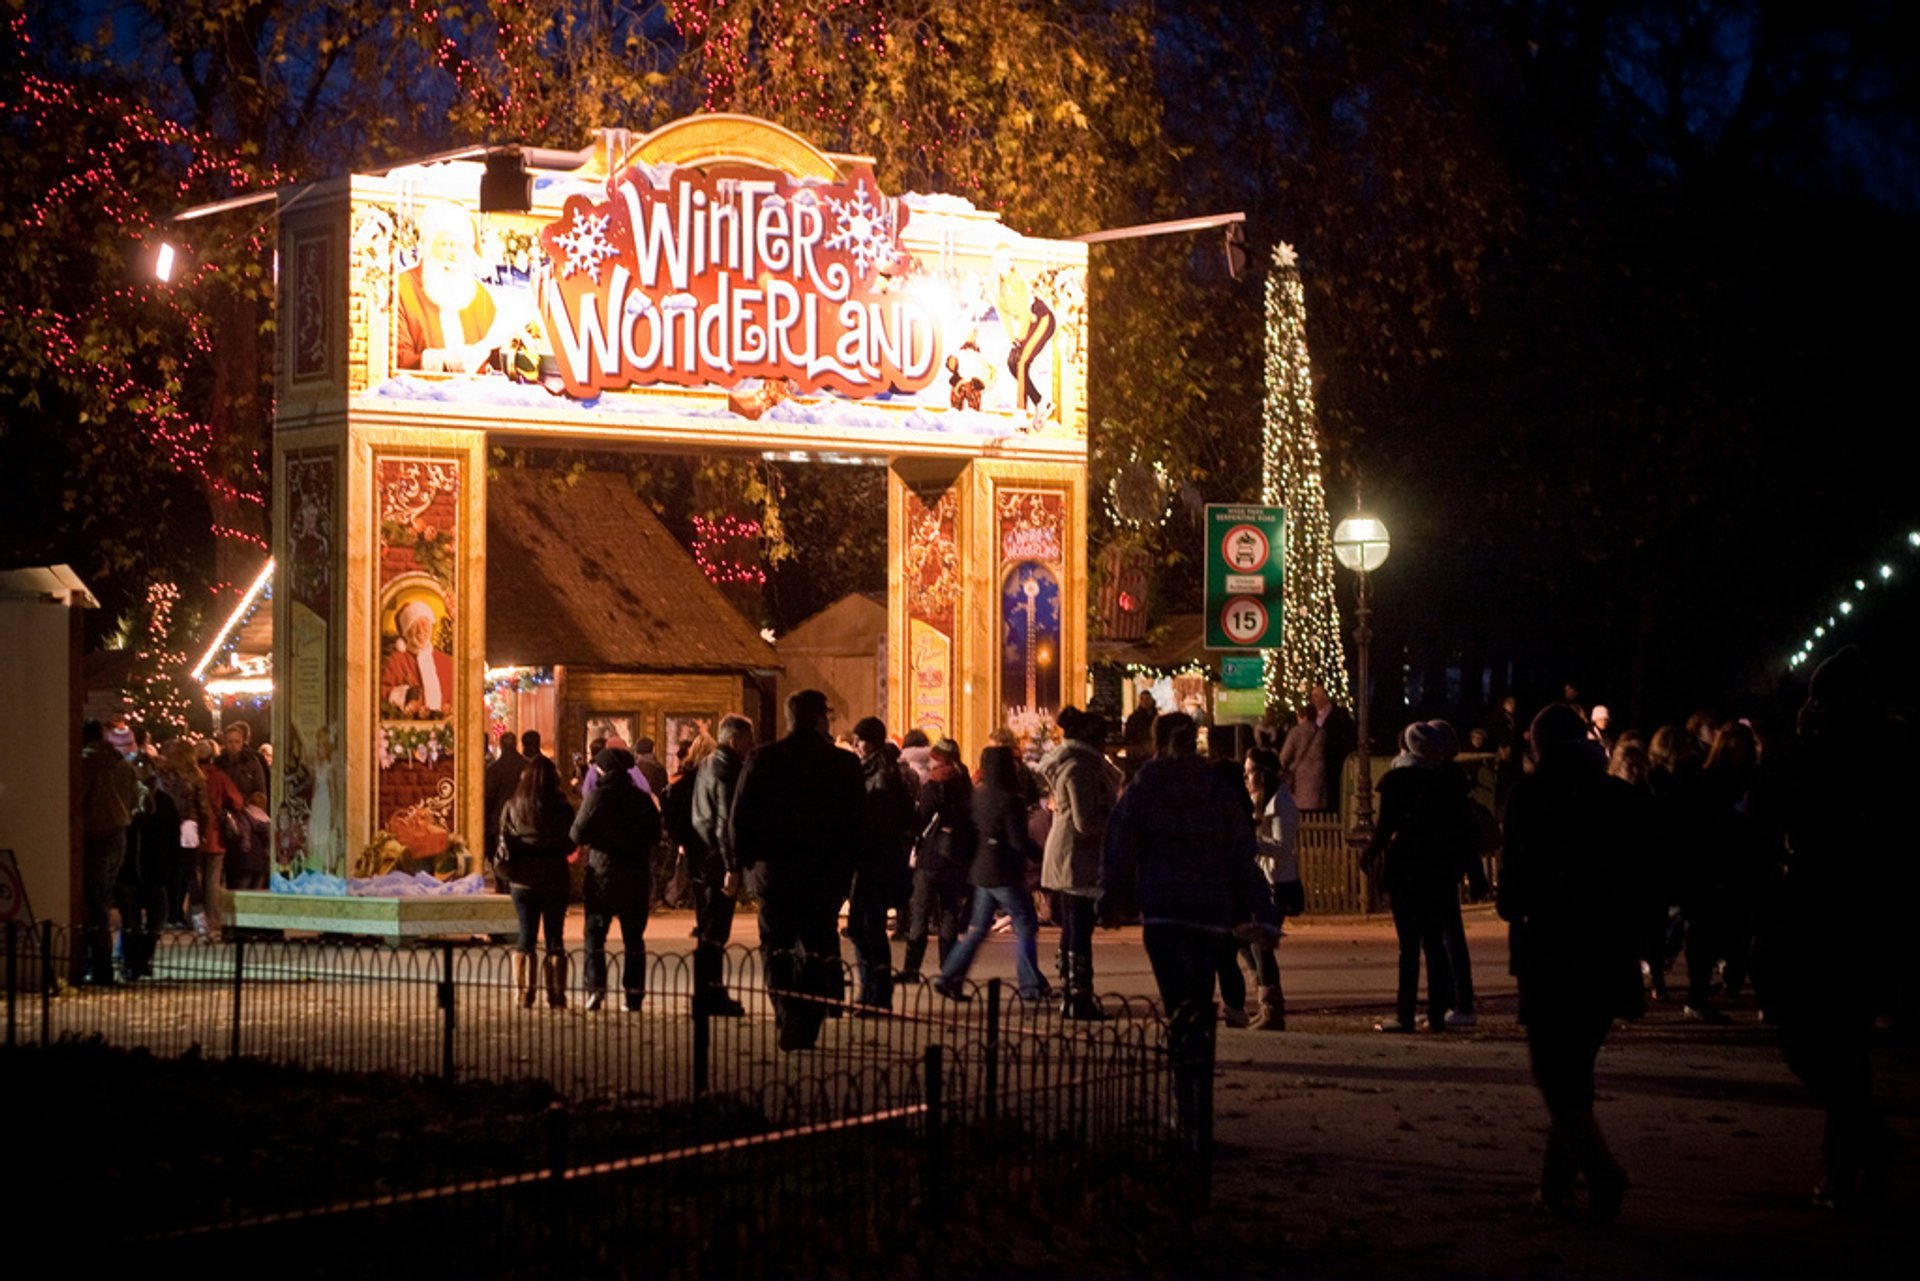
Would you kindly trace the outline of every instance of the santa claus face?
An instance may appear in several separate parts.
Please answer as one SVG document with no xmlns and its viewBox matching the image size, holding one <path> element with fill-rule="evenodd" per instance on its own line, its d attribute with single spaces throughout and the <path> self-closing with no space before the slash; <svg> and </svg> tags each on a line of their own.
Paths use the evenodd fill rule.
<svg viewBox="0 0 1920 1281">
<path fill-rule="evenodd" d="M 433 619 L 429 616 L 415 615 L 406 623 L 403 634 L 407 647 L 414 651 L 421 651 L 429 648 L 433 629 Z"/>
<path fill-rule="evenodd" d="M 472 225 L 464 216 L 434 218 L 422 228 L 421 259 L 421 282 L 423 291 L 436 306 L 458 310 L 468 304 L 480 286 L 476 278 L 479 262 Z"/>
</svg>

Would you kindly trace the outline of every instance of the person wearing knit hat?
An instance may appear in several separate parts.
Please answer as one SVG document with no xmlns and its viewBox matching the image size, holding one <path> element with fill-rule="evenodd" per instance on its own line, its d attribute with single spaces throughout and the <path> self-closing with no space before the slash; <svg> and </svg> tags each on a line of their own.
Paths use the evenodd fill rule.
<svg viewBox="0 0 1920 1281">
<path fill-rule="evenodd" d="M 1632 900 L 1638 876 L 1621 861 L 1650 843 L 1637 826 L 1628 784 L 1608 776 L 1584 715 L 1570 705 L 1554 704 L 1537 714 L 1528 733 L 1536 770 L 1516 783 L 1509 802 L 1497 891 L 1497 913 L 1510 924 L 1511 969 L 1516 977 L 1532 1072 L 1549 1114 L 1550 1126 L 1539 1191 L 1540 1202 L 1558 1214 L 1577 1212 L 1576 1183 L 1584 1175 L 1587 1188 L 1586 1217 L 1601 1224 L 1618 1216 L 1628 1177 L 1614 1158 L 1595 1119 L 1594 1061 L 1615 1018 L 1637 1016 L 1643 1004 Z"/>
<path fill-rule="evenodd" d="M 1447 921 L 1458 914 L 1457 885 L 1471 852 L 1472 830 L 1466 775 L 1448 762 L 1449 743 L 1457 750 L 1457 737 L 1444 722 L 1412 723 L 1402 734 L 1408 750 L 1379 782 L 1379 819 L 1363 862 L 1389 897 L 1399 948 L 1395 1020 L 1376 1025 L 1380 1032 L 1407 1033 L 1423 1026 L 1416 1013 L 1421 956 L 1426 959 L 1428 1007 L 1424 1025 L 1434 1031 L 1444 1030 L 1451 1010 L 1456 1025 L 1471 1025 L 1475 1017 L 1470 1005 L 1459 1000 L 1445 944 Z"/>
<path fill-rule="evenodd" d="M 612 924 L 618 919 L 626 952 L 621 969 L 626 1009 L 638 1012 L 643 1006 L 646 972 L 645 929 L 652 902 L 652 852 L 661 835 L 661 819 L 654 799 L 633 782 L 634 757 L 622 748 L 604 747 L 593 760 L 600 777 L 597 786 L 585 796 L 569 833 L 571 841 L 586 849 L 584 978 L 589 1012 L 600 1008 L 605 998 L 609 972 L 606 946 Z M 564 959 L 548 983 L 564 991 Z"/>
</svg>

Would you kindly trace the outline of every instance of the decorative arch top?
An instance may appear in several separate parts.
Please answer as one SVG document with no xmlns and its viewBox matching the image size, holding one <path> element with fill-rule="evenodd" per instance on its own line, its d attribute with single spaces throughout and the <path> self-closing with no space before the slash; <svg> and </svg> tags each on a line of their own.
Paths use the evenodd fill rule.
<svg viewBox="0 0 1920 1281">
<path fill-rule="evenodd" d="M 699 168 L 720 164 L 746 164 L 830 182 L 847 176 L 841 160 L 821 150 L 802 136 L 771 121 L 741 114 L 719 113 L 693 116 L 669 123 L 638 140 L 616 164 L 614 172 L 636 162 Z M 845 160 L 873 164 L 870 158 L 846 156 Z"/>
</svg>

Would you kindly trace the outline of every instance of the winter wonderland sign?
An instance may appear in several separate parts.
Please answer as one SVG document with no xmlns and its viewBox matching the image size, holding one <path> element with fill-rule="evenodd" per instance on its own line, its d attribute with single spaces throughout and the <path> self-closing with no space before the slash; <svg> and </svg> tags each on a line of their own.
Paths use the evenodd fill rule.
<svg viewBox="0 0 1920 1281">
<path fill-rule="evenodd" d="M 1085 456 L 1087 391 L 1086 244 L 1024 236 L 961 197 L 884 191 L 868 157 L 830 153 L 777 126 L 740 116 L 704 116 L 673 123 L 641 138 L 606 129 L 581 153 L 529 152 L 530 209 L 479 210 L 480 153 L 353 176 L 344 186 L 351 213 L 346 230 L 298 210 L 284 223 L 282 402 L 321 413 L 343 393 L 362 410 L 403 422 L 485 427 L 523 437 L 575 431 L 666 436 L 678 447 L 715 445 L 860 457 L 952 453 L 1055 458 Z M 317 216 L 329 194 L 302 200 Z"/>
<path fill-rule="evenodd" d="M 604 202 L 572 195 L 562 217 L 540 233 L 552 266 L 538 285 L 541 312 L 567 392 L 577 397 L 644 384 L 729 385 L 742 378 L 784 379 L 798 392 L 830 390 L 856 397 L 924 388 L 935 378 L 942 320 L 912 286 L 899 238 L 908 211 L 879 192 L 869 169 L 857 167 L 845 182 L 826 183 L 763 171 L 709 172 L 635 165 L 615 179 Z"/>
</svg>

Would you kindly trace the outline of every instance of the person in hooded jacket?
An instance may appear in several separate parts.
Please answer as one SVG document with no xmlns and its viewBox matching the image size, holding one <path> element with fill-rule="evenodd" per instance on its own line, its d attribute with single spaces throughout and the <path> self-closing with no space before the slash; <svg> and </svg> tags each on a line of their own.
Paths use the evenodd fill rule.
<svg viewBox="0 0 1920 1281">
<path fill-rule="evenodd" d="M 1375 1025 L 1381 1032 L 1410 1033 L 1422 1026 L 1416 1016 L 1421 954 L 1426 958 L 1428 1007 L 1425 1025 L 1433 1031 L 1443 1031 L 1455 992 L 1443 936 L 1449 921 L 1458 917 L 1457 887 L 1466 858 L 1471 856 L 1473 833 L 1466 776 L 1446 758 L 1447 741 L 1435 722 L 1415 722 L 1403 732 L 1405 751 L 1378 784 L 1379 819 L 1365 858 L 1384 869 L 1383 884 L 1389 896 L 1399 951 L 1395 1020 Z"/>
<path fill-rule="evenodd" d="M 1022 1000 L 1039 1002 L 1052 994 L 1037 965 L 1037 924 L 1031 895 L 1026 888 L 1026 868 L 1042 856 L 1028 832 L 1025 803 L 1013 749 L 997 744 L 982 751 L 979 784 L 973 790 L 970 802 L 976 841 L 967 876 L 974 889 L 969 927 L 943 962 L 932 988 L 956 1002 L 972 999 L 960 986 L 999 909 L 1012 920 L 1016 943 L 1017 992 Z"/>
<path fill-rule="evenodd" d="M 652 855 L 661 834 L 661 820 L 654 798 L 633 782 L 634 758 L 625 748 L 603 748 L 593 762 L 599 773 L 598 785 L 587 794 L 570 828 L 570 840 L 586 850 L 584 983 L 587 990 L 586 1009 L 599 1010 L 604 1002 L 608 977 L 606 943 L 612 923 L 618 919 L 626 951 L 622 971 L 626 1009 L 640 1011 L 645 993 L 646 954 L 644 937 L 651 903 Z"/>
<path fill-rule="evenodd" d="M 1587 1215 L 1593 1222 L 1606 1223 L 1618 1215 L 1628 1179 L 1610 1151 L 1595 1118 L 1594 1063 L 1615 1017 L 1635 1016 L 1643 1009 L 1634 906 L 1645 834 L 1632 827 L 1636 808 L 1627 784 L 1606 774 L 1604 753 L 1576 708 L 1557 703 L 1540 711 L 1528 732 L 1536 770 L 1516 784 L 1508 809 L 1496 903 L 1499 916 L 1510 924 L 1510 965 L 1520 991 L 1519 1017 L 1526 1030 L 1532 1073 L 1548 1110 L 1550 1127 L 1539 1192 L 1541 1202 L 1556 1213 L 1573 1214 L 1577 1179 L 1584 1174 L 1588 1190 Z"/>
<path fill-rule="evenodd" d="M 1108 730 L 1104 718 L 1069 706 L 1056 718 L 1066 738 L 1041 762 L 1040 773 L 1050 792 L 1054 813 L 1043 856 L 1042 887 L 1057 894 L 1061 930 L 1059 968 L 1063 985 L 1062 1018 L 1095 1021 L 1106 1017 L 1095 994 L 1092 942 L 1099 898 L 1101 849 L 1108 821 L 1117 801 L 1122 774 L 1100 751 Z"/>
</svg>

